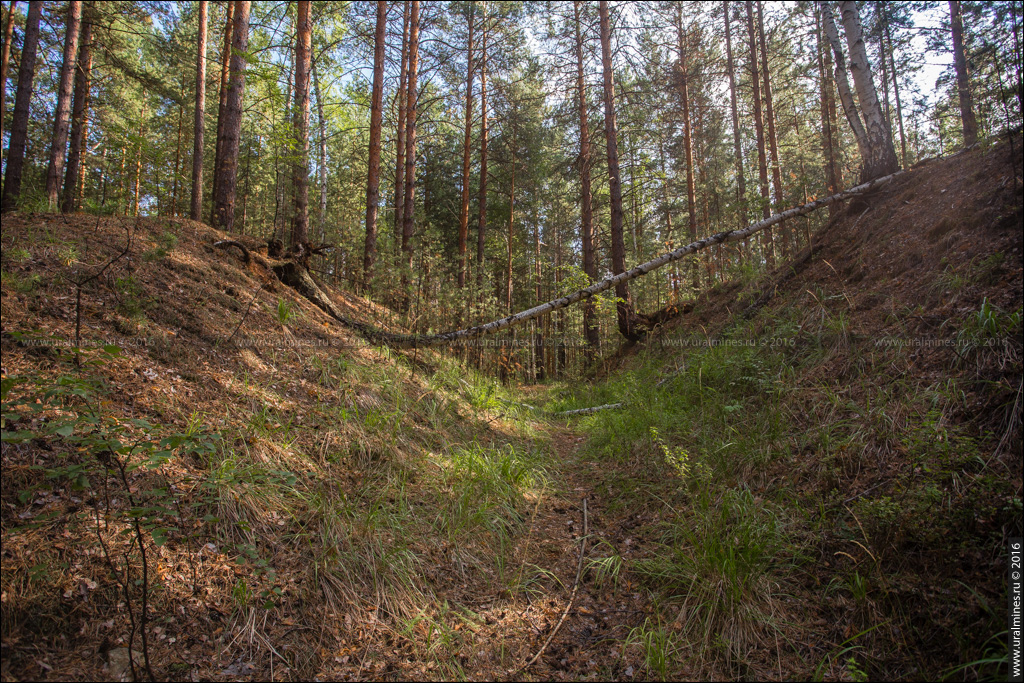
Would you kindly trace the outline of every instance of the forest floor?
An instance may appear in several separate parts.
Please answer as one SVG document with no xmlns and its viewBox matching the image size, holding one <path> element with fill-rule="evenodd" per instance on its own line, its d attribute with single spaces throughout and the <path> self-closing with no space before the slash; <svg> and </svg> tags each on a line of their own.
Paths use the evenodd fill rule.
<svg viewBox="0 0 1024 683">
<path fill-rule="evenodd" d="M 211 246 L 224 235 L 191 220 L 5 215 L 2 235 L 3 475 L 0 487 L 2 680 L 166 679 L 171 680 L 378 680 L 382 679 L 647 680 L 726 678 L 848 680 L 998 678 L 1005 655 L 1005 538 L 1021 532 L 1021 174 L 1019 137 L 1013 154 L 1005 142 L 921 165 L 871 196 L 842 207 L 810 248 L 766 275 L 719 284 L 632 351 L 601 382 L 505 387 L 449 354 L 369 346 L 259 268 Z M 334 301 L 353 317 L 400 330 L 387 308 L 333 289 Z M 626 406 L 567 421 L 545 418 L 523 402 L 553 411 L 620 402 Z"/>
</svg>

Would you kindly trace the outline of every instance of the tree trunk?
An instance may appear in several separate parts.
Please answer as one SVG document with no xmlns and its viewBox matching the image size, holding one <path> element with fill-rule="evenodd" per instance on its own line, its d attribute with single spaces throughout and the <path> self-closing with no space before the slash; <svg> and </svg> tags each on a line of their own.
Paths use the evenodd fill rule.
<svg viewBox="0 0 1024 683">
<path fill-rule="evenodd" d="M 908 168 L 907 146 L 902 113 L 901 101 L 898 83 L 896 64 L 894 56 L 894 48 L 885 3 L 880 3 L 883 20 L 883 28 L 885 41 L 888 45 L 888 55 L 890 62 L 896 111 L 901 148 L 901 154 L 902 168 Z"/>
<path fill-rule="evenodd" d="M 405 195 L 405 203 L 403 213 L 402 250 L 404 258 L 402 280 L 402 289 L 404 298 L 403 309 L 408 311 L 410 303 L 409 278 L 412 272 L 413 256 L 412 238 L 414 234 L 415 222 L 416 145 L 418 56 L 419 40 L 420 5 L 419 0 L 412 0 L 410 19 L 409 58 L 409 68 L 407 88 L 406 123 Z"/>
<path fill-rule="evenodd" d="M 512 133 L 511 166 L 511 177 L 509 201 L 509 214 L 507 236 L 506 284 L 505 299 L 507 313 L 512 313 L 512 303 L 513 281 L 512 275 L 513 255 L 515 188 L 516 164 L 516 139 L 514 126 Z"/>
<path fill-rule="evenodd" d="M 478 197 L 477 254 L 477 271 L 476 276 L 478 292 L 482 293 L 484 270 L 487 209 L 488 155 L 488 121 L 487 98 L 487 41 L 489 32 L 487 6 L 484 2 L 483 30 L 480 60 L 481 97 L 480 174 Z"/>
<path fill-rule="evenodd" d="M 762 100 L 758 65 L 756 35 L 753 14 L 753 0 L 746 0 L 747 27 L 750 52 L 750 64 L 755 127 L 757 141 L 759 174 L 762 214 L 765 219 L 771 214 L 770 206 L 766 146 L 762 109 Z M 769 233 L 762 233 L 762 246 L 766 263 L 770 268 L 774 263 L 774 246 L 771 241 Z"/>
<path fill-rule="evenodd" d="M 233 20 L 229 82 L 224 111 L 224 123 L 220 136 L 221 157 L 215 172 L 216 193 L 213 199 L 214 207 L 213 226 L 228 231 L 233 231 L 237 182 L 237 172 L 246 64 L 246 53 L 248 45 L 249 19 L 251 2 L 247 0 L 235 0 L 234 21 Z"/>
<path fill-rule="evenodd" d="M 411 1 L 405 0 L 403 12 L 403 36 L 401 48 L 400 84 L 397 96 L 398 100 L 398 122 L 396 136 L 395 209 L 394 229 L 396 260 L 396 264 L 400 269 L 400 259 L 404 214 L 405 180 L 404 182 L 406 141 L 405 135 L 407 112 L 406 112 L 408 81 L 409 22 Z"/>
<path fill-rule="evenodd" d="M 457 284 L 461 290 L 465 285 L 467 270 L 467 251 L 470 198 L 471 148 L 474 66 L 473 60 L 475 11 L 475 2 L 470 2 L 468 13 L 467 68 L 465 103 L 465 126 L 463 150 L 463 161 L 458 242 L 459 268 Z"/>
<path fill-rule="evenodd" d="M 190 215 L 191 220 L 199 221 L 201 216 L 203 197 L 203 157 L 205 122 L 206 51 L 208 16 L 208 4 L 207 0 L 201 0 L 199 4 L 196 73 L 196 89 L 194 119 Z"/>
<path fill-rule="evenodd" d="M 815 7 L 815 23 L 817 43 L 817 62 L 819 73 L 821 125 L 823 155 L 825 160 L 824 171 L 826 195 L 834 193 L 838 188 L 836 153 L 831 113 L 829 108 L 830 104 L 834 107 L 834 100 L 831 96 L 832 86 L 825 58 L 830 54 L 825 47 L 822 32 L 820 11 Z M 830 206 L 830 216 L 834 214 L 835 206 Z"/>
<path fill-rule="evenodd" d="M 383 86 L 384 58 L 387 5 L 386 0 L 378 0 L 374 44 L 374 73 L 372 91 L 367 190 L 366 199 L 366 231 L 364 248 L 363 275 L 364 289 L 368 289 L 372 278 L 376 252 L 377 230 L 376 226 L 379 196 Z"/>
<path fill-rule="evenodd" d="M 4 125 L 6 118 L 6 90 L 8 72 L 10 61 L 11 45 L 13 40 L 14 14 L 16 7 L 16 0 L 11 0 L 9 9 L 4 26 L 2 53 L 0 57 L 0 100 L 0 140 L 3 141 Z M 0 142 L 0 164 L 2 164 L 3 154 L 3 146 Z"/>
<path fill-rule="evenodd" d="M 580 141 L 579 168 L 581 184 L 581 236 L 583 255 L 583 268 L 585 273 L 592 282 L 597 280 L 597 268 L 595 255 L 591 179 L 591 148 L 588 115 L 588 104 L 584 74 L 583 49 L 583 41 L 581 33 L 581 0 L 574 0 L 574 16 L 577 77 L 577 101 L 579 121 Z M 593 300 L 584 301 L 583 316 L 584 333 L 587 344 L 587 361 L 593 361 L 600 342 L 599 330 L 596 323 L 596 313 Z"/>
<path fill-rule="evenodd" d="M 774 197 L 773 209 L 777 209 L 782 206 L 784 201 L 782 184 L 776 121 L 763 18 L 763 4 L 758 0 L 757 7 L 757 25 L 759 41 L 761 65 L 761 73 L 763 80 L 763 92 L 767 125 L 767 139 L 771 164 L 771 173 Z M 788 256 L 788 239 L 785 224 L 781 223 L 775 231 L 780 235 L 782 243 L 782 257 Z"/>
<path fill-rule="evenodd" d="M 690 242 L 696 241 L 697 235 L 696 200 L 693 161 L 692 126 L 690 115 L 688 87 L 688 70 L 686 56 L 686 39 L 683 28 L 682 4 L 677 4 L 677 34 L 679 61 L 678 65 L 680 77 L 680 89 L 683 123 L 684 158 L 686 165 L 686 172 L 688 211 L 688 227 Z M 699 289 L 699 277 L 698 268 L 693 264 L 692 272 L 693 286 L 695 291 Z"/>
<path fill-rule="evenodd" d="M 855 0 L 845 0 L 840 3 L 847 44 L 850 53 L 852 74 L 865 125 L 868 156 L 864 158 L 864 166 L 861 180 L 865 181 L 893 173 L 899 168 L 890 132 L 879 103 L 863 36 L 863 29 Z"/>
<path fill-rule="evenodd" d="M 327 146 L 326 123 L 323 104 L 316 65 L 314 63 L 311 68 L 311 72 L 318 111 L 319 143 L 319 162 L 318 166 L 319 182 L 319 205 L 318 220 L 319 238 L 322 243 L 326 241 L 327 188 Z"/>
<path fill-rule="evenodd" d="M 611 55 L 611 31 L 607 0 L 601 0 L 599 6 L 604 94 L 605 124 L 608 163 L 611 219 L 610 228 L 612 247 L 612 270 L 615 275 L 625 272 L 625 253 L 623 229 L 623 214 L 620 175 L 617 144 L 617 128 L 615 114 L 613 71 Z M 636 340 L 628 286 L 624 280 L 616 285 L 617 307 L 617 316 L 619 332 L 628 340 Z"/>
<path fill-rule="evenodd" d="M 65 213 L 73 213 L 77 208 L 77 199 L 79 187 L 79 179 L 82 174 L 81 169 L 82 150 L 86 143 L 85 136 L 90 94 L 92 59 L 91 35 L 92 29 L 91 16 L 87 16 L 83 23 L 75 76 L 70 142 L 61 209 Z"/>
<path fill-rule="evenodd" d="M 238 0 L 228 0 L 227 4 L 223 46 L 221 56 L 221 70 L 218 107 L 217 130 L 215 141 L 215 156 L 213 168 L 212 198 L 218 197 L 219 176 L 217 171 L 220 167 L 221 161 L 229 83 L 234 21 L 234 16 Z M 211 204 L 211 224 L 215 224 L 216 217 L 215 199 Z"/>
<path fill-rule="evenodd" d="M 177 216 L 177 207 L 179 178 L 181 155 L 183 129 L 185 90 L 183 76 L 180 92 L 181 101 L 178 106 L 179 111 L 176 141 L 176 150 L 172 185 L 171 216 Z"/>
<path fill-rule="evenodd" d="M 49 162 L 46 179 L 46 192 L 49 210 L 56 211 L 58 207 L 58 196 L 65 166 L 72 99 L 72 93 L 75 76 L 81 20 L 82 6 L 81 0 L 71 0 L 68 5 L 63 58 L 58 87 Z"/>
<path fill-rule="evenodd" d="M 29 5 L 19 71 L 19 76 L 9 142 L 9 151 L 3 190 L 2 212 L 14 211 L 19 200 L 23 174 L 29 117 L 39 33 L 39 25 L 42 7 L 42 0 L 32 0 Z"/>
<path fill-rule="evenodd" d="M 143 150 L 145 139 L 146 102 L 144 98 L 142 105 L 140 114 L 138 138 L 139 136 L 138 150 L 136 156 L 136 164 L 134 184 L 134 197 L 133 216 L 138 218 L 140 210 L 141 180 L 141 171 Z"/>
<path fill-rule="evenodd" d="M 311 37 L 310 0 L 298 0 L 297 7 L 295 61 L 295 92 L 294 131 L 296 147 L 296 155 L 293 167 L 294 214 L 292 228 L 292 249 L 304 262 L 308 260 L 309 235 L 308 204 L 310 91 L 309 84 L 309 74 L 311 63 Z"/>
<path fill-rule="evenodd" d="M 729 83 L 731 110 L 733 130 L 733 143 L 738 185 L 737 191 L 738 207 L 738 224 L 745 227 L 747 218 L 746 201 L 746 184 L 744 171 L 739 120 L 731 35 L 729 0 L 723 0 L 722 5 L 725 24 L 727 67 L 727 72 Z"/>
<path fill-rule="evenodd" d="M 831 46 L 835 61 L 835 70 L 836 84 L 845 115 L 854 135 L 861 158 L 865 159 L 869 156 L 867 134 L 859 111 L 851 90 L 847 74 L 847 66 L 838 31 L 829 2 L 817 2 L 825 32 Z"/>
<path fill-rule="evenodd" d="M 949 0 L 954 60 L 964 143 L 966 147 L 975 144 L 978 139 L 978 129 L 973 104 L 973 99 L 970 86 L 968 68 L 964 49 L 962 12 L 959 0 Z"/>
</svg>

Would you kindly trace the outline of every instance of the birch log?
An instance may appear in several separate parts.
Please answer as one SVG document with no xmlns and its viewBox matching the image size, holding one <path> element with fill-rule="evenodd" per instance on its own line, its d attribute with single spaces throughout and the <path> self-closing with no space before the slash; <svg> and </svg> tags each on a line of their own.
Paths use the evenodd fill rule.
<svg viewBox="0 0 1024 683">
<path fill-rule="evenodd" d="M 345 316 L 323 291 L 304 268 L 291 261 L 272 263 L 272 269 L 281 281 L 292 287 L 339 322 L 355 330 L 370 342 L 397 348 L 412 348 L 445 345 L 455 345 L 499 331 L 567 307 L 613 288 L 617 285 L 637 278 L 708 247 L 744 238 L 784 221 L 808 214 L 823 207 L 869 192 L 887 183 L 904 171 L 898 171 L 833 195 L 789 209 L 741 229 L 722 232 L 696 241 L 573 293 L 491 322 L 460 330 L 428 335 L 390 333 Z"/>
</svg>

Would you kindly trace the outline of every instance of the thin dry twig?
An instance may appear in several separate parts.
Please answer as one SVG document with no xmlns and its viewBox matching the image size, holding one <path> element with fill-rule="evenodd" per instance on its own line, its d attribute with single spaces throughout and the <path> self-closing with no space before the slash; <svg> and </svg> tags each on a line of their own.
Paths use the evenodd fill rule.
<svg viewBox="0 0 1024 683">
<path fill-rule="evenodd" d="M 562 614 L 543 645 L 533 657 L 517 671 L 512 674 L 513 677 L 518 675 L 534 664 L 546 650 L 559 630 L 571 610 L 578 591 L 585 553 L 588 530 L 587 500 L 584 496 L 582 503 L 583 507 L 583 531 L 576 575 L 569 600 Z"/>
</svg>

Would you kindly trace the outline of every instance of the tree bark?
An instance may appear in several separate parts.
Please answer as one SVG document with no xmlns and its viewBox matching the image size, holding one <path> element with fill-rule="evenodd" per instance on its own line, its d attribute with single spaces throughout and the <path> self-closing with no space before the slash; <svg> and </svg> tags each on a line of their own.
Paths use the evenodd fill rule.
<svg viewBox="0 0 1024 683">
<path fill-rule="evenodd" d="M 581 33 L 581 0 L 574 0 L 574 14 L 576 61 L 577 69 L 576 78 L 580 139 L 579 167 L 581 190 L 581 235 L 584 272 L 592 283 L 597 280 L 597 268 L 595 254 L 591 179 L 591 147 L 588 117 L 588 102 L 584 74 L 583 49 L 583 41 Z M 596 354 L 600 341 L 599 330 L 596 323 L 596 312 L 593 300 L 584 301 L 583 316 L 584 333 L 587 344 L 587 360 L 592 361 Z"/>
<path fill-rule="evenodd" d="M 737 176 L 738 221 L 741 226 L 745 226 L 747 218 L 746 199 L 746 180 L 745 180 L 739 121 L 735 75 L 732 47 L 729 0 L 723 0 L 722 5 L 725 24 L 727 64 L 727 73 L 729 82 L 731 110 L 733 130 L 733 142 Z"/>
<path fill-rule="evenodd" d="M 895 172 L 899 167 L 890 131 L 879 103 L 863 36 L 863 29 L 855 0 L 845 0 L 840 3 L 847 44 L 850 53 L 852 74 L 865 125 L 868 154 L 864 159 L 864 165 L 861 179 L 865 181 Z"/>
<path fill-rule="evenodd" d="M 387 6 L 386 0 L 378 0 L 374 44 L 374 73 L 372 89 L 368 173 L 366 201 L 366 231 L 364 247 L 363 274 L 364 290 L 369 288 L 373 273 L 373 267 L 376 259 L 377 219 L 379 196 L 383 86 L 384 59 Z"/>
<path fill-rule="evenodd" d="M 39 35 L 39 25 L 42 7 L 42 0 L 32 0 L 29 4 L 19 70 L 19 75 L 9 143 L 9 151 L 3 191 L 2 212 L 14 211 L 19 200 L 24 166 L 29 116 Z"/>
<path fill-rule="evenodd" d="M 487 86 L 487 44 L 489 31 L 487 5 L 485 1 L 483 17 L 483 30 L 480 60 L 481 99 L 480 174 L 478 194 L 477 256 L 477 267 L 476 278 L 478 291 L 482 297 L 484 270 L 487 208 L 488 162 L 488 133 Z"/>
<path fill-rule="evenodd" d="M 403 215 L 402 248 L 404 259 L 402 275 L 403 309 L 408 310 L 410 303 L 409 278 L 411 274 L 413 262 L 413 249 L 412 242 L 415 226 L 416 139 L 418 75 L 418 62 L 420 7 L 419 0 L 412 0 L 410 19 L 409 58 L 409 68 L 407 88 L 406 123 L 405 200 Z"/>
<path fill-rule="evenodd" d="M 401 50 L 400 82 L 398 94 L 398 122 L 396 136 L 395 209 L 394 230 L 396 259 L 396 265 L 400 266 L 400 259 L 396 258 L 401 254 L 402 233 L 404 222 L 404 208 L 405 186 L 404 180 L 406 139 L 405 140 L 407 91 L 408 87 L 409 24 L 411 0 L 405 0 L 403 12 L 403 36 Z"/>
<path fill-rule="evenodd" d="M 61 211 L 65 213 L 73 213 L 77 208 L 77 202 L 83 145 L 84 145 L 90 93 L 92 58 L 91 32 L 92 28 L 91 16 L 86 16 L 82 26 L 80 43 L 75 76 L 69 151 L 65 176 Z"/>
<path fill-rule="evenodd" d="M 866 159 L 869 154 L 869 145 L 865 128 L 848 80 L 845 56 L 829 2 L 820 0 L 817 4 L 820 11 L 824 30 L 831 46 L 835 62 L 835 70 L 836 84 L 845 115 L 854 135 L 861 158 Z"/>
<path fill-rule="evenodd" d="M 762 111 L 762 99 L 757 54 L 757 47 L 752 0 L 746 0 L 747 27 L 750 52 L 750 64 L 755 127 L 758 151 L 758 161 L 762 214 L 765 219 L 771 214 L 769 192 L 768 167 L 764 126 Z M 766 263 L 770 268 L 774 263 L 774 246 L 770 238 L 770 233 L 762 233 L 762 246 Z"/>
<path fill-rule="evenodd" d="M 682 109 L 683 127 L 684 159 L 686 166 L 686 174 L 688 209 L 688 227 L 690 242 L 696 241 L 697 235 L 696 200 L 693 160 L 692 125 L 690 114 L 688 87 L 688 69 L 686 55 L 686 38 L 683 27 L 682 4 L 677 4 L 677 35 L 679 59 L 678 64 L 680 79 L 680 92 Z M 692 272 L 692 277 L 694 290 L 699 289 L 699 276 L 698 269 L 695 263 Z"/>
<path fill-rule="evenodd" d="M 295 61 L 295 96 L 296 106 L 293 114 L 296 155 L 293 167 L 294 212 L 292 228 L 292 249 L 304 261 L 308 260 L 309 236 L 308 204 L 310 92 L 309 84 L 311 60 L 311 37 L 310 0 L 298 0 L 297 9 Z"/>
<path fill-rule="evenodd" d="M 223 46 L 221 56 L 221 71 L 218 102 L 218 108 L 217 129 L 215 141 L 215 155 L 213 169 L 213 177 L 211 198 L 218 197 L 219 176 L 217 171 L 221 164 L 222 149 L 229 83 L 234 21 L 234 16 L 238 0 L 228 0 L 227 4 Z M 215 224 L 216 208 L 213 201 L 211 204 L 211 224 Z"/>
<path fill-rule="evenodd" d="M 185 98 L 184 78 L 182 78 L 182 84 L 180 92 L 181 100 L 178 106 L 179 111 L 177 128 L 175 161 L 172 179 L 172 196 L 170 210 L 172 216 L 177 216 L 177 204 L 183 132 L 184 118 L 184 107 L 183 103 Z"/>
<path fill-rule="evenodd" d="M 82 8 L 82 0 L 71 0 L 68 5 L 63 57 L 57 93 L 57 103 L 54 118 L 50 155 L 47 173 L 45 189 L 50 212 L 58 209 L 58 196 L 65 166 L 72 99 L 72 93 L 77 61 Z"/>
<path fill-rule="evenodd" d="M 978 139 L 978 128 L 975 115 L 963 39 L 963 23 L 960 0 L 949 0 L 954 60 L 954 66 L 956 74 L 958 95 L 961 117 L 963 137 L 965 146 L 974 145 Z"/>
<path fill-rule="evenodd" d="M 757 25 L 759 41 L 761 65 L 761 73 L 763 80 L 763 92 L 767 125 L 767 137 L 771 166 L 771 173 L 774 197 L 773 210 L 781 206 L 784 202 L 776 121 L 763 17 L 763 6 L 760 0 L 757 3 Z M 781 237 L 782 245 L 782 257 L 788 256 L 788 235 L 784 224 L 780 224 L 775 232 Z"/>
<path fill-rule="evenodd" d="M 613 72 L 611 49 L 611 31 L 607 0 L 601 0 L 599 6 L 605 117 L 605 129 L 608 161 L 610 200 L 610 228 L 612 247 L 612 274 L 624 273 L 625 268 L 622 196 L 617 144 L 617 127 L 615 115 Z M 634 328 L 629 289 L 625 279 L 616 285 L 617 309 L 617 317 L 619 332 L 628 340 L 635 340 L 636 336 Z"/>
<path fill-rule="evenodd" d="M 463 149 L 462 185 L 461 192 L 458 242 L 459 268 L 457 284 L 461 290 L 466 284 L 468 228 L 470 201 L 471 148 L 472 126 L 474 65 L 473 60 L 475 12 L 475 2 L 470 2 L 468 13 L 467 68 L 465 103 L 465 127 Z"/>
<path fill-rule="evenodd" d="M 507 235 L 506 285 L 505 297 L 506 309 L 508 313 L 512 313 L 512 303 L 513 281 L 512 275 L 513 257 L 514 219 L 516 162 L 516 141 L 515 130 L 513 126 L 511 145 L 511 177 L 509 201 L 509 213 Z"/>
<path fill-rule="evenodd" d="M 195 100 L 191 188 L 190 218 L 196 221 L 200 220 L 202 210 L 203 194 L 203 159 L 205 120 L 206 51 L 208 16 L 208 4 L 207 0 L 200 0 L 199 5 L 196 71 L 196 93 Z"/>
<path fill-rule="evenodd" d="M 0 141 L 3 141 L 4 125 L 6 118 L 6 88 L 10 59 L 11 47 L 13 39 L 14 15 L 17 0 L 11 0 L 4 27 L 2 53 L 0 57 L 0 92 L 4 96 L 0 96 Z M 0 164 L 2 164 L 3 154 L 3 146 L 0 142 Z"/>
<path fill-rule="evenodd" d="M 901 149 L 901 167 L 905 169 L 908 165 L 907 147 L 898 81 L 898 73 L 894 56 L 894 47 L 885 4 L 884 2 L 879 4 L 883 20 L 884 41 L 888 44 L 887 50 L 892 74 L 892 79 Z"/>
<path fill-rule="evenodd" d="M 319 144 L 319 162 L 318 166 L 319 182 L 319 201 L 318 222 L 319 238 L 322 243 L 326 241 L 327 188 L 327 145 L 326 122 L 317 69 L 315 63 L 311 66 L 311 71 L 318 112 Z"/>
<path fill-rule="evenodd" d="M 229 231 L 233 230 L 236 198 L 238 157 L 239 152 L 246 63 L 245 55 L 248 45 L 249 18 L 251 2 L 247 0 L 235 0 L 229 72 L 229 82 L 224 111 L 224 124 L 220 136 L 221 157 L 215 170 L 216 192 L 214 198 L 214 227 Z"/>
<path fill-rule="evenodd" d="M 145 140 L 146 100 L 144 99 L 141 107 L 139 125 L 139 131 L 138 135 L 139 139 L 138 148 L 136 155 L 136 164 L 134 184 L 134 197 L 133 216 L 138 218 L 140 210 L 141 180 L 141 171 L 143 151 Z"/>
<path fill-rule="evenodd" d="M 832 118 L 830 110 L 830 104 L 834 108 L 834 98 L 832 98 L 832 85 L 825 57 L 830 54 L 824 45 L 824 40 L 822 36 L 821 17 L 819 9 L 815 7 L 815 23 L 817 43 L 817 62 L 819 73 L 822 144 L 824 160 L 825 194 L 833 194 L 838 188 L 839 183 L 837 175 L 836 148 L 832 126 Z M 835 207 L 833 204 L 830 208 L 830 216 L 834 213 Z"/>
</svg>

